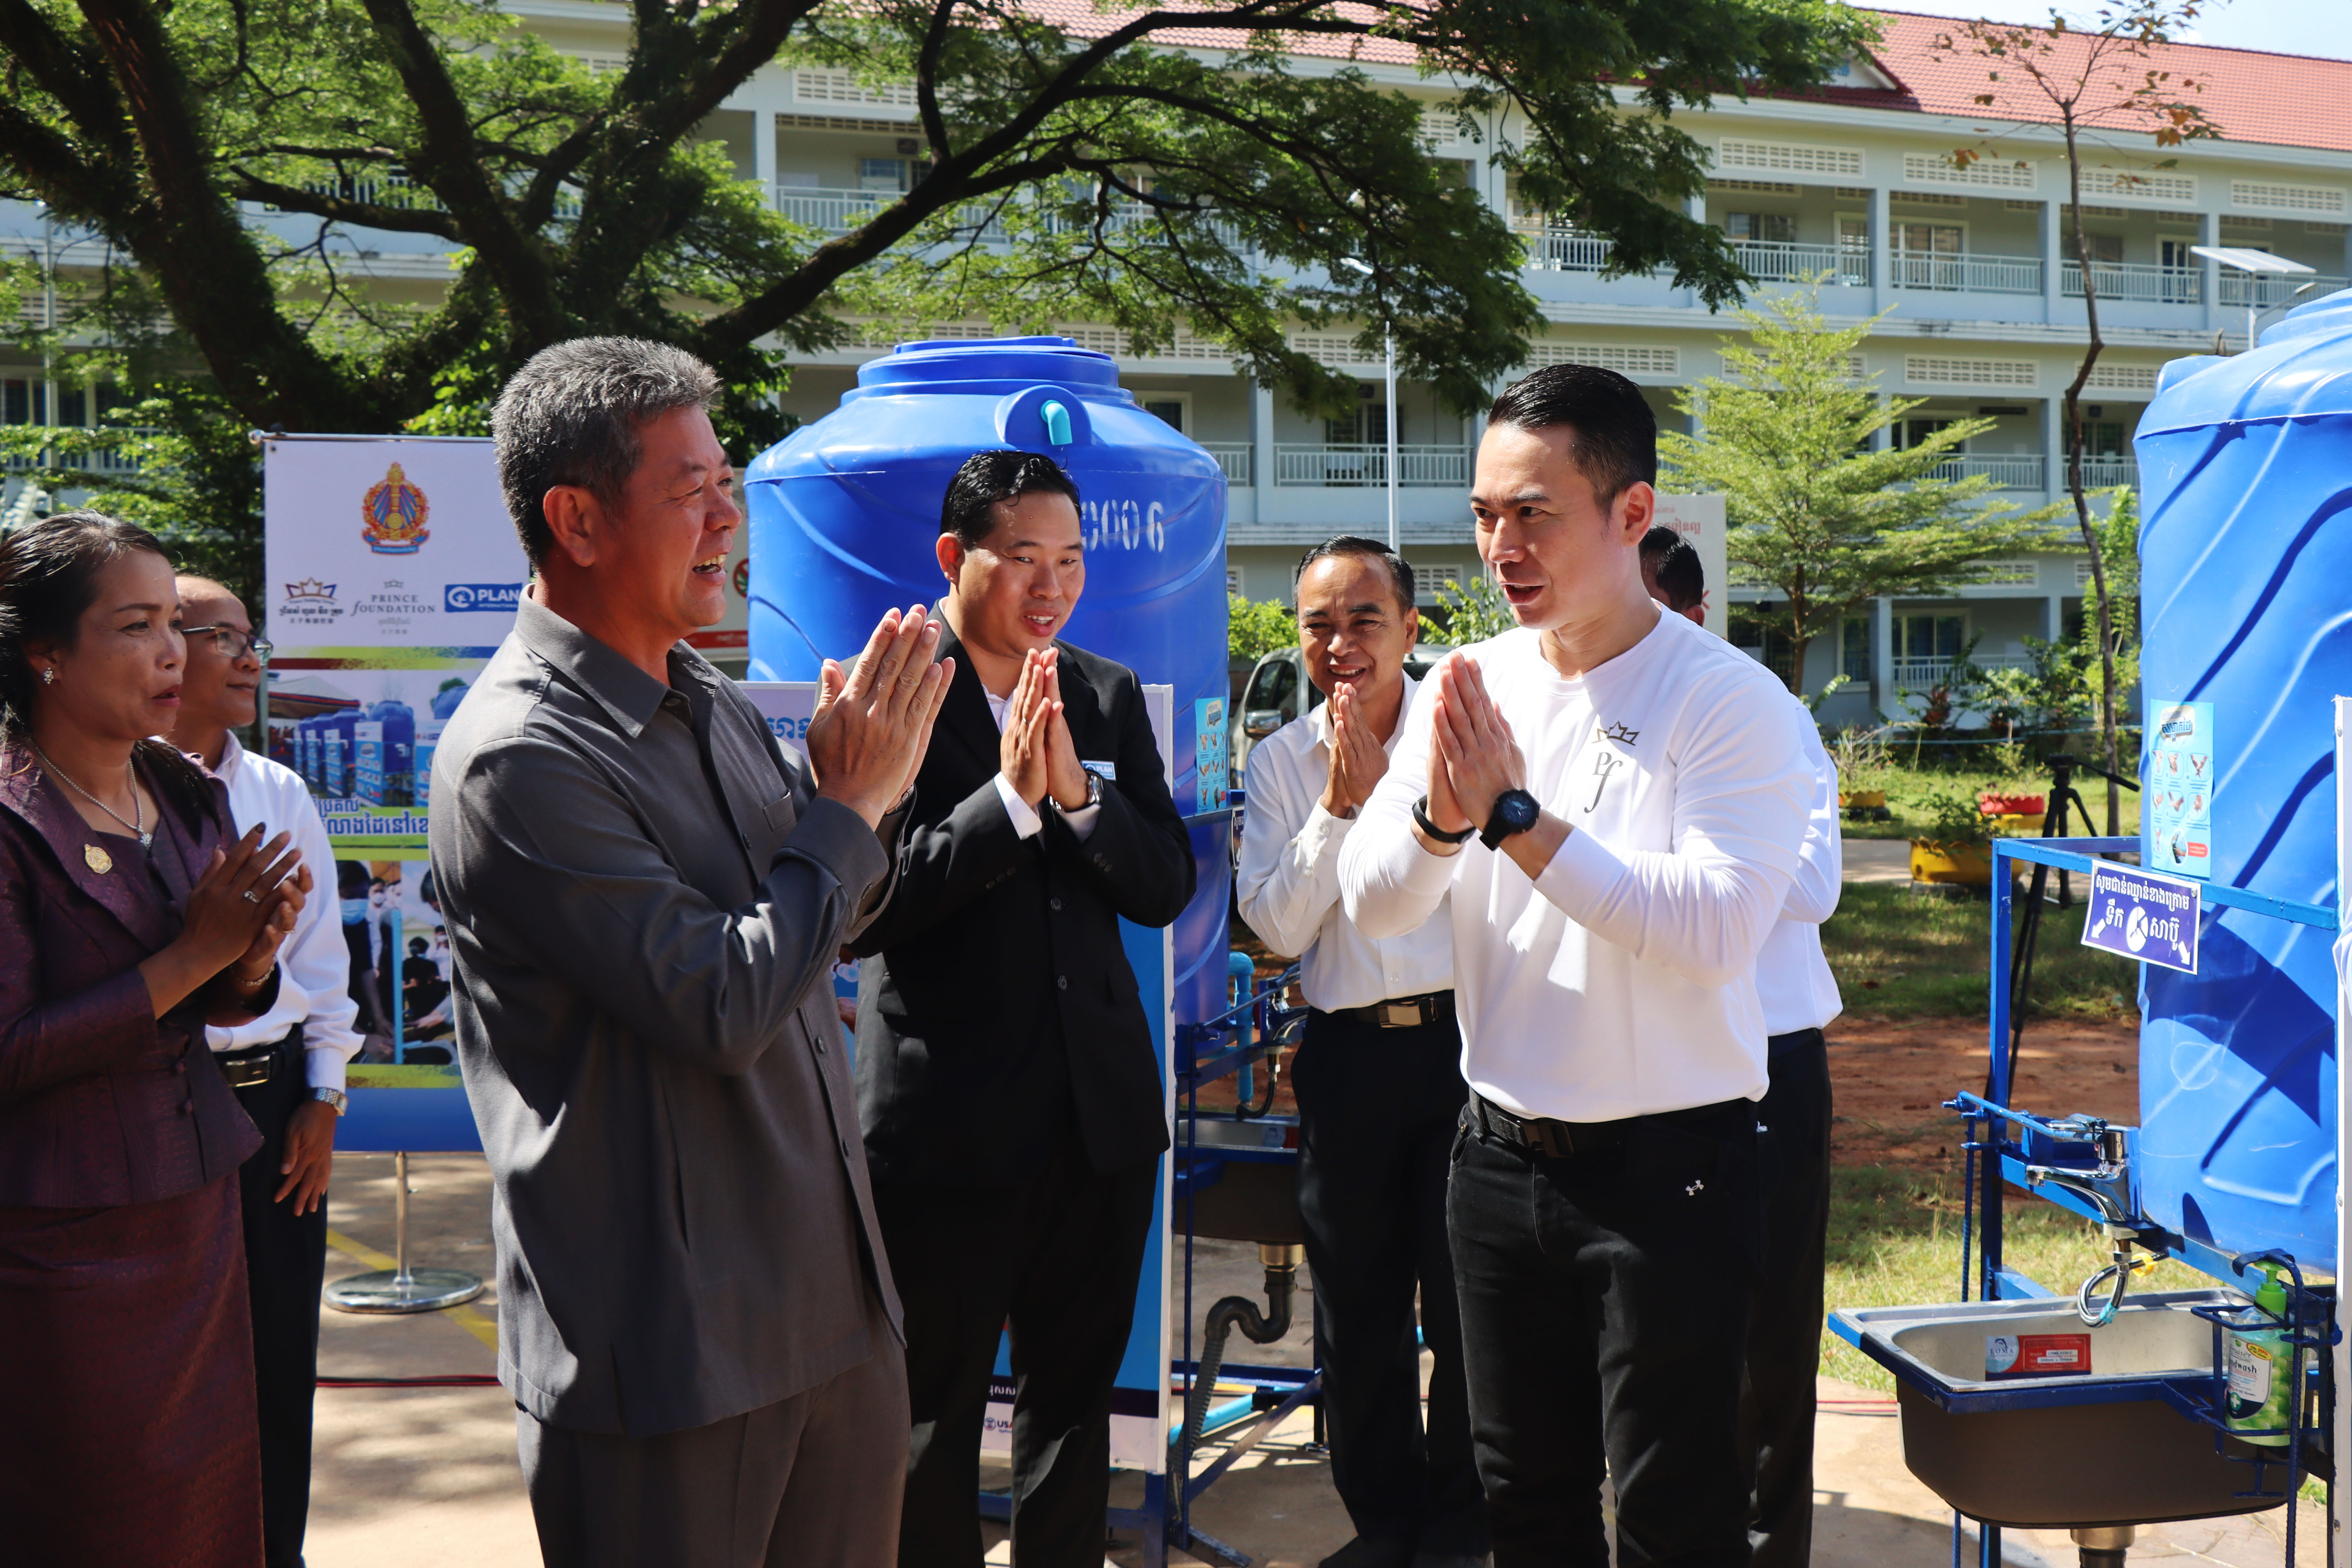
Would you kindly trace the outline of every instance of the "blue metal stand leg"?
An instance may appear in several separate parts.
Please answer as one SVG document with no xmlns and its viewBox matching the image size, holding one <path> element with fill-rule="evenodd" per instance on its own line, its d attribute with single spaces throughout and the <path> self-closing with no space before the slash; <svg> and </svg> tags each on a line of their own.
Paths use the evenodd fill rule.
<svg viewBox="0 0 2352 1568">
<path fill-rule="evenodd" d="M 1142 1548 L 1142 1568 L 1167 1568 L 1169 1543 L 1169 1505 L 1171 1490 L 1169 1476 L 1149 1474 L 1145 1477 L 1144 1523 Z"/>
</svg>

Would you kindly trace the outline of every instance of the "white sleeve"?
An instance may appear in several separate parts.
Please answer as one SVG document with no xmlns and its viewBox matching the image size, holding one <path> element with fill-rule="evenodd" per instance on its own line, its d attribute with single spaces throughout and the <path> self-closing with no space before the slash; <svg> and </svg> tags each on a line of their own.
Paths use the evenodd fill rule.
<svg viewBox="0 0 2352 1568">
<path fill-rule="evenodd" d="M 1273 951 L 1287 956 L 1301 956 L 1317 938 L 1326 916 L 1339 898 L 1339 854 L 1353 823 L 1329 815 L 1317 798 L 1302 802 L 1300 795 L 1314 784 L 1311 766 L 1295 770 L 1307 776 L 1295 779 L 1286 756 L 1277 756 L 1270 744 L 1261 743 L 1248 759 L 1244 831 L 1236 874 L 1236 903 L 1243 919 Z"/>
<path fill-rule="evenodd" d="M 1346 916 L 1367 937 L 1381 939 L 1404 935 L 1423 925 L 1444 900 L 1465 855 L 1441 856 L 1424 850 L 1414 831 L 1411 809 L 1427 789 L 1433 704 L 1437 681 L 1424 678 L 1402 721 L 1404 730 L 1386 772 L 1342 845 L 1339 865 L 1339 894 Z"/>
<path fill-rule="evenodd" d="M 1837 800 L 1837 777 L 1834 766 L 1820 743 L 1808 713 L 1804 721 L 1804 738 L 1810 739 L 1809 758 L 1814 771 L 1812 800 L 1798 862 L 1781 914 L 1782 917 L 1818 926 L 1835 913 L 1842 887 L 1842 840 Z"/>
<path fill-rule="evenodd" d="M 1001 770 L 992 777 L 996 790 L 1019 839 L 1025 840 L 1034 836 L 1042 831 L 1043 821 L 1039 812 L 1020 798 Z"/>
<path fill-rule="evenodd" d="M 1579 924 L 1638 957 L 1708 988 L 1730 984 L 1753 968 L 1756 954 L 1779 917 L 1794 873 L 1812 791 L 1812 776 L 1787 703 L 1759 702 L 1741 682 L 1696 719 L 1677 773 L 1670 852 L 1616 852 L 1588 831 L 1571 831 L 1537 881 L 1537 889 Z"/>
</svg>

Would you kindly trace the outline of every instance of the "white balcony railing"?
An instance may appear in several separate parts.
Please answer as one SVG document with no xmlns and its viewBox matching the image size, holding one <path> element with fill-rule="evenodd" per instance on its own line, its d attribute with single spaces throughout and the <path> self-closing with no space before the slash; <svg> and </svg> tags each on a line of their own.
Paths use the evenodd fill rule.
<svg viewBox="0 0 2352 1568">
<path fill-rule="evenodd" d="M 1605 269 L 1613 253 L 1613 240 L 1573 226 L 1524 224 L 1519 225 L 1528 247 L 1526 266 L 1534 270 L 1574 272 L 1598 272 Z"/>
<path fill-rule="evenodd" d="M 139 457 L 110 450 L 63 452 L 51 448 L 36 455 L 11 454 L 0 462 L 0 466 L 10 472 L 20 472 L 38 467 L 55 467 L 105 476 L 129 475 L 139 472 L 143 465 Z M 133 437 L 144 438 L 163 434 L 159 430 L 137 429 L 123 433 Z"/>
<path fill-rule="evenodd" d="M 1385 448 L 1379 444 L 1278 444 L 1275 447 L 1276 486 L 1279 487 L 1342 487 L 1383 486 L 1387 484 Z M 1468 484 L 1469 453 L 1460 446 L 1402 445 L 1398 449 L 1398 483 L 1401 487 L 1463 487 Z"/>
<path fill-rule="evenodd" d="M 1215 458 L 1229 485 L 1245 486 L 1252 484 L 1254 447 L 1248 443 L 1202 443 L 1203 449 Z"/>
<path fill-rule="evenodd" d="M 1836 284 L 1868 287 L 1871 275 L 1869 252 L 1853 246 L 1741 240 L 1733 242 L 1731 249 L 1740 267 L 1758 282 L 1792 282 L 1826 272 Z"/>
<path fill-rule="evenodd" d="M 2352 286 L 2347 277 L 2324 275 L 2252 274 L 2226 269 L 2220 274 L 2218 298 L 2220 305 L 2268 309 L 2291 301 L 2306 304 Z"/>
<path fill-rule="evenodd" d="M 1993 489 L 2042 490 L 2044 486 L 2045 458 L 2040 454 L 2021 455 L 1962 455 L 1949 457 L 1930 472 L 1933 478 L 1952 481 L 1979 476 L 1990 478 Z"/>
<path fill-rule="evenodd" d="M 1953 662 L 1948 657 L 1916 657 L 1898 656 L 1892 661 L 1891 676 L 1893 686 L 1898 690 L 1925 692 L 1930 690 L 1945 677 Z M 1975 655 L 1970 662 L 1979 670 L 2031 667 L 2031 658 L 2022 654 Z"/>
<path fill-rule="evenodd" d="M 863 226 L 883 208 L 898 201 L 898 193 L 778 185 L 772 187 L 772 203 L 778 214 L 789 221 L 820 232 L 839 233 Z"/>
<path fill-rule="evenodd" d="M 2083 483 L 2086 489 L 2121 485 L 2137 486 L 2138 478 L 2136 459 L 2127 456 L 2096 455 L 2084 457 L 2082 464 Z M 2061 483 L 2064 480 L 2065 465 L 2063 458 L 2057 467 Z"/>
<path fill-rule="evenodd" d="M 2037 295 L 2042 292 L 2042 263 L 2037 257 L 1914 251 L 1896 247 L 1889 253 L 1889 279 L 1894 287 L 1904 289 L 2022 295 Z"/>
<path fill-rule="evenodd" d="M 2201 301 L 2201 270 L 2193 268 L 2102 262 L 2094 264 L 2092 277 L 2100 298 L 2136 303 L 2196 304 Z M 2078 262 L 2066 261 L 2062 273 L 2062 290 L 2068 298 L 2083 297 L 2082 269 Z"/>
</svg>

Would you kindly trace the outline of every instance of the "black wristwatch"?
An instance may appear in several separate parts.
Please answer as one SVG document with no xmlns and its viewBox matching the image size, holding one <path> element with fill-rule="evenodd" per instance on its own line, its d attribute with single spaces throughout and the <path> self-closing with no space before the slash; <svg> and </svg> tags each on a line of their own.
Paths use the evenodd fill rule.
<svg viewBox="0 0 2352 1568">
<path fill-rule="evenodd" d="M 1490 850 L 1498 849 L 1506 838 L 1530 830 L 1540 817 L 1540 808 L 1535 798 L 1523 789 L 1515 789 L 1505 791 L 1496 798 L 1492 814 L 1479 836 L 1482 843 Z"/>
<path fill-rule="evenodd" d="M 1415 800 L 1412 809 L 1412 816 L 1420 830 L 1433 839 L 1448 844 L 1460 844 L 1474 835 L 1477 831 L 1475 825 L 1454 831 L 1440 829 L 1427 813 L 1428 798 L 1425 794 Z"/>
</svg>

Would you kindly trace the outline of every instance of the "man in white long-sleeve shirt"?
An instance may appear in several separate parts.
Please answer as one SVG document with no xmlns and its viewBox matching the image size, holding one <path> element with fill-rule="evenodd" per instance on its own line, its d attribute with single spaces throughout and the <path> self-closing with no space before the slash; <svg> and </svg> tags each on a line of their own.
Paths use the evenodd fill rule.
<svg viewBox="0 0 2352 1568">
<path fill-rule="evenodd" d="M 1822 952 L 1820 927 L 1836 909 L 1843 877 L 1836 772 L 1808 712 L 1801 733 L 1813 776 L 1810 814 L 1797 869 L 1780 915 L 1759 953 L 1757 983 L 1767 1037 L 1769 1089 L 1757 1110 L 1763 1134 L 1767 1269 L 1751 1302 L 1742 1423 L 1743 1449 L 1752 1456 L 1755 1491 L 1748 1532 L 1754 1568 L 1802 1568 L 1810 1560 L 1813 1452 L 1829 1195 L 1832 1100 L 1823 1029 L 1842 1009 L 1842 999 Z M 1703 626 L 1706 573 L 1695 549 L 1663 525 L 1645 537 L 1642 551 L 1644 586 L 1666 608 Z"/>
<path fill-rule="evenodd" d="M 1468 1568 L 1487 1552 L 1486 1512 L 1469 1437 L 1461 1341 L 1444 1218 L 1449 1148 L 1465 1096 L 1452 988 L 1452 931 L 1442 922 L 1377 941 L 1352 928 L 1339 907 L 1339 855 L 1361 807 L 1386 771 L 1416 684 L 1403 674 L 1418 625 L 1412 567 L 1376 541 L 1340 535 L 1307 552 L 1294 584 L 1301 651 L 1311 684 L 1328 699 L 1252 749 L 1236 896 L 1241 915 L 1276 952 L 1298 956 L 1309 1018 L 1290 1072 L 1301 1119 L 1298 1194 L 1316 1299 L 1315 1332 L 1334 1483 L 1358 1532 L 1322 1568 Z M 1417 1290 L 1422 1333 L 1433 1357 L 1424 1434 L 1415 1319 Z"/>
<path fill-rule="evenodd" d="M 1343 908 L 1368 936 L 1413 930 L 1449 898 L 1468 1103 L 1449 1188 L 1448 1215 L 1465 1345 L 1472 1424 L 1498 1567 L 1608 1561 L 1598 1491 L 1605 1470 L 1616 1486 L 1620 1563 L 1746 1565 L 1748 1479 L 1736 1433 L 1748 1303 L 1762 1246 L 1755 1108 L 1768 1082 L 1755 957 L 1787 899 L 1811 792 L 1796 713 L 1763 667 L 1648 599 L 1637 549 L 1653 518 L 1655 422 L 1636 387 L 1613 372 L 1568 364 L 1536 371 L 1496 399 L 1479 451 L 1472 497 L 1479 552 L 1496 575 L 1518 628 L 1447 659 L 1419 694 L 1396 755 L 1340 854 Z"/>
<path fill-rule="evenodd" d="M 208 1042 L 265 1141 L 239 1171 L 260 1420 L 266 1568 L 299 1568 L 307 1516 L 320 1295 L 326 1241 L 326 1197 L 337 1119 L 343 1108 L 346 1063 L 362 1047 L 348 983 L 348 952 L 331 899 L 313 898 L 280 951 L 280 988 L 274 1007 L 244 1025 L 208 1028 Z M 223 779 L 235 827 L 290 832 L 306 862 L 324 869 L 334 859 L 323 823 L 302 779 L 289 769 L 241 748 L 233 731 L 255 719 L 268 644 L 257 641 L 246 609 L 227 589 L 207 579 L 183 575 L 178 580 L 186 647 L 179 724 L 169 737 Z"/>
</svg>

